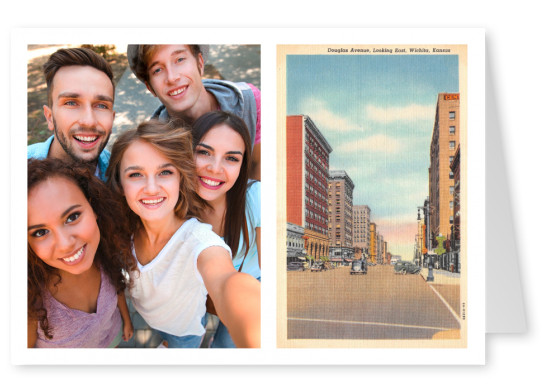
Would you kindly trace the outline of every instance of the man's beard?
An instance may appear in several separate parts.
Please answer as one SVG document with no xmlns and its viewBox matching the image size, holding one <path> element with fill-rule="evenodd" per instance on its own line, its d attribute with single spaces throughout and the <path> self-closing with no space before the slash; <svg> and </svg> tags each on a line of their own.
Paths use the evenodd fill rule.
<svg viewBox="0 0 551 391">
<path fill-rule="evenodd" d="M 93 164 L 97 164 L 99 156 L 107 144 L 110 137 L 107 137 L 104 141 L 99 147 L 97 155 L 88 159 L 84 159 L 75 152 L 70 141 L 66 138 L 64 133 L 58 131 L 55 119 L 53 119 L 54 128 L 54 132 L 55 136 L 62 148 L 71 159 L 75 161 L 80 163 Z M 94 128 L 87 128 L 79 127 L 78 131 L 90 131 L 96 134 L 100 137 L 105 136 L 106 132 L 104 131 L 100 131 Z"/>
</svg>

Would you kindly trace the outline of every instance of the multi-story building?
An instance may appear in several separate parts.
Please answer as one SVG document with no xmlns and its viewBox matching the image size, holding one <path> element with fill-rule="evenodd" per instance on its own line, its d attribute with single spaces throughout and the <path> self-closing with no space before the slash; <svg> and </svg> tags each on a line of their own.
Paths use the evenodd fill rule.
<svg viewBox="0 0 551 391">
<path fill-rule="evenodd" d="M 329 242 L 332 249 L 331 253 L 334 258 L 348 259 L 352 259 L 354 255 L 353 244 L 353 195 L 354 183 L 344 170 L 332 170 L 329 172 L 328 195 L 328 219 L 329 217 L 328 230 Z"/>
<path fill-rule="evenodd" d="M 291 223 L 287 223 L 287 262 L 296 261 L 304 261 L 306 253 L 304 247 L 304 227 Z"/>
<path fill-rule="evenodd" d="M 453 160 L 450 165 L 450 169 L 452 170 L 454 178 L 453 208 L 453 222 L 451 240 L 451 244 L 452 250 L 460 250 L 460 237 L 461 239 L 460 230 L 460 146 L 458 146 Z"/>
<path fill-rule="evenodd" d="M 307 254 L 316 259 L 329 256 L 328 221 L 328 198 L 329 155 L 333 150 L 311 118 L 306 115 L 293 115 L 286 118 L 286 142 L 287 166 L 286 170 L 287 184 L 287 222 L 304 227 L 304 244 Z"/>
<path fill-rule="evenodd" d="M 368 205 L 353 205 L 353 245 L 355 252 L 355 259 L 360 259 L 363 253 L 368 258 L 370 243 L 370 227 L 371 211 Z"/>
<path fill-rule="evenodd" d="M 454 208 L 453 202 L 454 194 L 454 174 L 450 167 L 459 145 L 460 127 L 460 93 L 439 93 L 438 97 L 430 151 L 429 184 L 430 216 L 430 229 L 433 240 L 438 234 L 449 238 L 453 224 Z"/>
<path fill-rule="evenodd" d="M 372 263 L 377 263 L 377 249 L 378 251 L 377 242 L 377 235 L 376 224 L 374 223 L 370 223 L 370 251 L 369 256 L 370 254 L 369 261 Z"/>
<path fill-rule="evenodd" d="M 382 234 L 378 233 L 377 234 L 377 262 L 378 264 L 382 264 L 383 262 L 383 238 Z"/>
</svg>

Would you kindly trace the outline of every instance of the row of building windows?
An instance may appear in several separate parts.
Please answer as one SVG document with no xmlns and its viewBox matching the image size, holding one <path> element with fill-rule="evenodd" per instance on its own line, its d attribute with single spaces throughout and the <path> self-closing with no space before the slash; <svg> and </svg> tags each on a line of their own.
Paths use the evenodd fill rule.
<svg viewBox="0 0 551 391">
<path fill-rule="evenodd" d="M 307 217 L 311 217 L 310 218 L 325 224 L 328 222 L 326 217 L 318 214 L 310 210 L 307 210 L 306 213 Z"/>
<path fill-rule="evenodd" d="M 305 200 L 306 204 L 312 206 L 325 213 L 329 212 L 328 211 L 326 207 L 325 207 L 314 199 L 307 196 L 305 196 Z"/>
<path fill-rule="evenodd" d="M 321 192 L 320 192 L 315 188 L 311 185 L 306 185 L 306 187 L 312 194 L 321 199 L 325 198 L 325 196 L 324 198 Z"/>
<path fill-rule="evenodd" d="M 314 161 L 306 159 L 306 166 L 318 174 L 323 177 L 327 177 L 328 175 L 328 166 L 326 162 L 323 162 L 319 165 L 321 165 L 323 169 L 320 169 L 317 164 L 314 163 Z"/>
<path fill-rule="evenodd" d="M 307 132 L 305 135 L 307 147 L 311 150 L 313 150 L 314 149 L 320 154 L 322 158 L 326 161 L 328 160 L 328 156 L 324 149 L 320 146 L 316 138 L 312 136 Z M 313 149 L 312 148 L 313 145 Z"/>
<path fill-rule="evenodd" d="M 323 158 L 319 155 L 312 149 L 308 147 L 306 147 L 306 149 L 305 154 L 309 155 L 310 159 L 317 162 L 321 165 L 324 165 L 324 160 L 326 160 L 326 158 L 324 156 Z"/>
<path fill-rule="evenodd" d="M 305 228 L 309 229 L 322 234 L 326 236 L 328 232 L 326 228 L 312 223 L 307 221 L 305 225 Z"/>
<path fill-rule="evenodd" d="M 317 185 L 322 188 L 326 187 L 325 186 L 325 183 L 320 180 L 319 180 L 317 176 L 312 174 L 310 171 L 310 173 L 307 171 L 306 175 L 309 177 L 310 181 L 314 182 Z"/>
<path fill-rule="evenodd" d="M 298 239 L 296 240 L 291 240 L 287 241 L 287 247 L 294 248 L 302 248 L 304 247 L 304 243 L 303 239 L 302 241 Z"/>
</svg>

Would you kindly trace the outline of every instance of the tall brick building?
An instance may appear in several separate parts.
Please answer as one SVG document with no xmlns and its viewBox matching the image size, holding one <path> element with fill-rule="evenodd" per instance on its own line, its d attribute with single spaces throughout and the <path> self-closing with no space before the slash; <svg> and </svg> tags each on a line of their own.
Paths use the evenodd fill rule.
<svg viewBox="0 0 551 391">
<path fill-rule="evenodd" d="M 372 222 L 371 224 L 370 222 L 370 254 L 369 261 L 372 263 L 377 263 L 378 252 L 377 237 L 378 236 L 377 231 L 376 224 Z"/>
<path fill-rule="evenodd" d="M 460 146 L 458 146 L 456 153 L 450 167 L 453 173 L 454 179 L 454 190 L 453 199 L 454 203 L 453 212 L 453 228 L 451 238 L 452 246 L 452 250 L 458 250 L 460 247 L 460 241 L 461 237 L 460 232 Z"/>
<path fill-rule="evenodd" d="M 363 253 L 367 257 L 370 252 L 370 233 L 371 211 L 368 205 L 353 205 L 353 246 L 355 250 L 356 258 L 360 258 Z"/>
<path fill-rule="evenodd" d="M 304 244 L 307 254 L 317 259 L 329 256 L 328 219 L 328 196 L 329 158 L 332 148 L 310 117 L 306 115 L 294 115 L 286 117 L 286 151 L 287 167 L 286 171 L 287 183 L 287 222 L 304 227 Z"/>
<path fill-rule="evenodd" d="M 433 238 L 441 234 L 449 238 L 454 220 L 454 174 L 450 167 L 459 146 L 460 134 L 460 93 L 439 93 L 438 97 L 430 151 L 429 184 L 430 214 L 430 228 Z"/>
<path fill-rule="evenodd" d="M 353 242 L 353 195 L 354 183 L 344 170 L 331 170 L 329 173 L 328 200 L 329 218 L 328 233 L 330 245 L 333 248 L 331 256 L 337 258 L 351 259 L 354 257 Z"/>
</svg>

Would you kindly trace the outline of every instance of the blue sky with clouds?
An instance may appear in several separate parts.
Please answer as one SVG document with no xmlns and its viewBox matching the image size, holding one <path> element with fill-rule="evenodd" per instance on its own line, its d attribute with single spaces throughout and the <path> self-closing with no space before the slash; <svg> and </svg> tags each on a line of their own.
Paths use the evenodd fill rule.
<svg viewBox="0 0 551 391">
<path fill-rule="evenodd" d="M 389 251 L 406 259 L 412 259 L 416 227 L 417 208 L 428 195 L 428 184 L 429 150 L 438 92 L 458 92 L 458 57 L 453 55 L 287 55 L 287 115 L 302 114 L 309 115 L 333 148 L 330 158 L 330 169 L 344 169 L 354 182 L 354 204 L 368 204 L 372 211 L 372 219 L 389 244 Z"/>
</svg>

